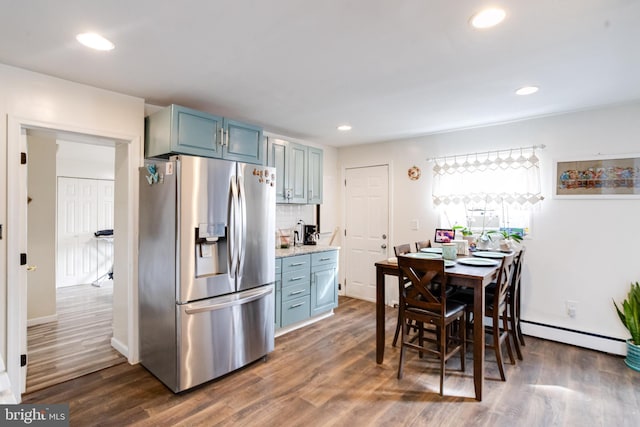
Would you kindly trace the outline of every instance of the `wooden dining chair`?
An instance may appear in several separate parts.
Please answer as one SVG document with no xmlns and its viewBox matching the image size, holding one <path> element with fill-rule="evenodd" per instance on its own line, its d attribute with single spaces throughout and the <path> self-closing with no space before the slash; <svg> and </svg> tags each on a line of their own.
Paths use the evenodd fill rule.
<svg viewBox="0 0 640 427">
<path fill-rule="evenodd" d="M 519 360 L 523 360 L 521 346 L 525 345 L 520 323 L 520 290 L 522 270 L 522 266 L 524 258 L 525 249 L 524 247 L 515 255 L 513 266 L 513 271 L 510 289 L 509 288 L 507 299 L 509 311 L 509 321 L 516 354 Z"/>
<path fill-rule="evenodd" d="M 394 252 L 396 257 L 411 252 L 411 249 L 410 244 L 402 244 L 400 245 L 394 246 Z"/>
<path fill-rule="evenodd" d="M 423 248 L 430 248 L 431 246 L 431 241 L 429 240 L 425 240 L 427 241 L 421 241 L 415 242 L 416 251 L 419 252 Z"/>
<path fill-rule="evenodd" d="M 396 257 L 411 252 L 410 244 L 403 244 L 394 246 L 394 252 Z M 393 340 L 392 345 L 394 347 L 396 346 L 402 324 L 400 320 L 400 312 L 398 309 L 398 318 Z M 398 278 L 399 282 L 399 295 L 402 291 L 403 287 L 410 283 L 408 279 L 401 276 Z"/>
<path fill-rule="evenodd" d="M 506 377 L 502 357 L 502 342 L 506 343 L 507 350 L 511 364 L 515 364 L 514 356 L 511 348 L 509 326 L 507 304 L 507 295 L 510 287 L 513 270 L 513 266 L 514 254 L 503 257 L 498 275 L 494 297 L 487 301 L 485 312 L 486 316 L 492 318 L 492 325 L 490 329 L 493 339 L 492 345 L 488 346 L 494 348 L 502 381 L 506 381 Z M 500 327 L 500 320 L 502 320 L 502 330 Z"/>
<path fill-rule="evenodd" d="M 521 331 L 520 320 L 520 288 L 522 265 L 525 247 L 516 252 L 512 266 L 512 271 L 511 282 L 507 294 L 507 304 L 509 328 L 509 332 L 511 336 L 510 340 L 515 350 L 518 359 L 523 360 L 521 345 L 524 346 L 524 339 Z M 491 300 L 494 296 L 496 285 L 497 284 L 493 283 L 486 287 L 486 299 Z"/>
<path fill-rule="evenodd" d="M 458 352 L 461 358 L 461 370 L 465 372 L 466 330 L 466 324 L 465 305 L 447 299 L 445 286 L 434 287 L 432 283 L 444 284 L 448 281 L 443 259 L 429 259 L 398 256 L 398 264 L 402 274 L 410 280 L 411 286 L 403 287 L 400 297 L 400 317 L 402 325 L 401 348 L 398 372 L 398 380 L 403 378 L 403 367 L 406 348 L 411 348 L 419 351 L 420 355 L 426 353 L 438 356 L 440 363 L 440 395 L 443 395 L 443 387 L 446 361 Z M 436 328 L 435 341 L 423 339 L 424 329 L 421 325 L 432 325 Z M 419 325 L 419 334 L 417 343 L 408 336 L 407 332 L 413 321 Z M 439 295 L 433 294 L 432 289 L 439 289 Z"/>
<path fill-rule="evenodd" d="M 509 291 L 514 270 L 514 261 L 515 253 L 513 252 L 503 257 L 498 269 L 498 273 L 493 292 L 487 290 L 485 301 L 485 316 L 491 318 L 492 322 L 490 326 L 485 326 L 485 332 L 492 334 L 492 340 L 486 342 L 486 347 L 494 349 L 500 374 L 501 380 L 506 381 L 502 352 L 502 344 L 505 343 L 511 364 L 515 364 L 515 360 L 512 349 L 510 337 L 511 335 L 509 325 L 507 305 L 507 295 Z M 473 293 L 464 290 L 451 295 L 451 299 L 464 304 L 468 315 L 473 312 Z M 472 319 L 472 321 L 468 322 L 469 330 L 472 330 L 473 322 L 479 321 L 483 322 L 485 319 Z"/>
</svg>

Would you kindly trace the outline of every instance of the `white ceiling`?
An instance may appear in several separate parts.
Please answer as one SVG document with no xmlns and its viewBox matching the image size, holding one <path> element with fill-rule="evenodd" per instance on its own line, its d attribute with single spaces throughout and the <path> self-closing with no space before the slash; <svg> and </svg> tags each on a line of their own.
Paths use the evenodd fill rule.
<svg viewBox="0 0 640 427">
<path fill-rule="evenodd" d="M 383 141 L 618 103 L 640 100 L 640 0 L 387 0 L 93 0 L 0 0 L 0 59 L 3 63 L 143 98 L 150 104 L 163 105 L 174 103 L 261 125 L 268 131 L 323 144 L 338 146 Z M 472 14 L 488 4 L 504 6 L 508 18 L 492 30 L 473 30 L 467 23 Z M 108 53 L 91 51 L 75 42 L 77 32 L 97 31 L 116 43 L 116 49 Z M 513 90 L 530 83 L 541 87 L 539 93 L 526 97 L 516 96 Z M 341 123 L 351 123 L 353 130 L 344 134 L 335 129 Z"/>
</svg>

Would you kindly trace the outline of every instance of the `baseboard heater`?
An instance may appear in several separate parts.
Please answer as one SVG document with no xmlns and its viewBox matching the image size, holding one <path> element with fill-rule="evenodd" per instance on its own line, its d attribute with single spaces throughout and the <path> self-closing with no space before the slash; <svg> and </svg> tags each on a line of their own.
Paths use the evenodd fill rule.
<svg viewBox="0 0 640 427">
<path fill-rule="evenodd" d="M 622 355 L 626 354 L 626 344 L 624 339 L 612 337 L 594 333 L 577 330 L 569 328 L 521 319 L 522 329 L 524 334 L 536 337 L 578 346 L 614 354 Z"/>
</svg>

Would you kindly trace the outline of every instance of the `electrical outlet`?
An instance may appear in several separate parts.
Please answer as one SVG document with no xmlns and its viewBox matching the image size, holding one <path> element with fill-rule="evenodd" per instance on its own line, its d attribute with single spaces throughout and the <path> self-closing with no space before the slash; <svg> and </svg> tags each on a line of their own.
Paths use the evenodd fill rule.
<svg viewBox="0 0 640 427">
<path fill-rule="evenodd" d="M 572 318 L 576 318 L 577 305 L 577 301 L 575 301 L 567 300 L 565 304 L 566 306 L 566 311 L 568 316 Z"/>
</svg>

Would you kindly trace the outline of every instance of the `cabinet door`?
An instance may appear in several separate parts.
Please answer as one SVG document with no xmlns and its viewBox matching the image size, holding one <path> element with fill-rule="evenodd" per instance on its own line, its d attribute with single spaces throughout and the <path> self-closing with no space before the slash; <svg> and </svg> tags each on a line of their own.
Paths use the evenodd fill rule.
<svg viewBox="0 0 640 427">
<path fill-rule="evenodd" d="M 311 314 L 312 316 L 332 309 L 337 306 L 337 281 L 336 266 L 314 271 L 311 278 Z"/>
<path fill-rule="evenodd" d="M 173 121 L 171 141 L 171 151 L 179 153 L 218 158 L 222 156 L 220 141 L 220 131 L 222 124 L 222 118 L 183 107 L 174 106 L 173 113 Z"/>
<path fill-rule="evenodd" d="M 267 165 L 276 168 L 276 203 L 287 203 L 286 192 L 287 185 L 286 166 L 286 162 L 288 158 L 287 149 L 287 142 L 279 139 L 269 138 L 268 141 Z"/>
<path fill-rule="evenodd" d="M 264 149 L 263 132 L 261 128 L 232 120 L 224 119 L 224 125 L 225 139 L 223 156 L 225 159 L 263 165 L 264 161 L 263 155 Z"/>
<path fill-rule="evenodd" d="M 310 315 L 310 299 L 309 295 L 283 302 L 282 307 L 281 323 L 283 327 L 308 319 Z"/>
<path fill-rule="evenodd" d="M 289 157 L 286 166 L 288 170 L 287 191 L 287 198 L 290 203 L 294 203 L 307 204 L 307 163 L 308 147 L 299 144 L 289 143 L 288 146 Z"/>
<path fill-rule="evenodd" d="M 312 147 L 308 147 L 308 204 L 322 204 L 323 190 L 322 182 L 323 176 L 323 151 L 320 149 Z"/>
</svg>

